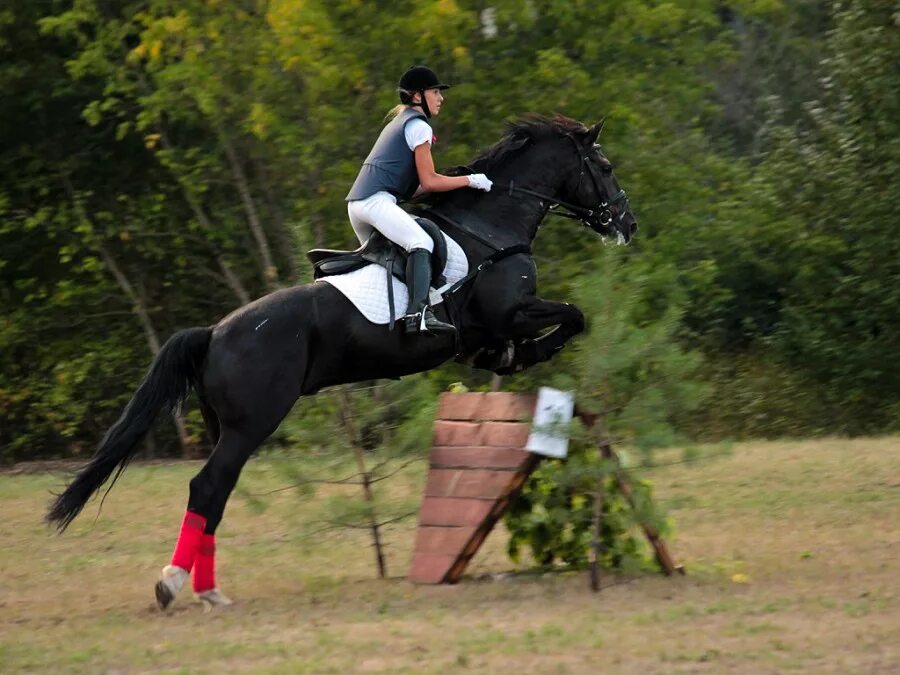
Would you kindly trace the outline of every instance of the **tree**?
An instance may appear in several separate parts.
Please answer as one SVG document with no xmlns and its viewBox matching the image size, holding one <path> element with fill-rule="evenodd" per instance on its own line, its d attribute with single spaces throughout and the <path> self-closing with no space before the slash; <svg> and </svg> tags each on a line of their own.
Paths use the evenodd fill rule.
<svg viewBox="0 0 900 675">
<path fill-rule="evenodd" d="M 338 387 L 301 402 L 302 412 L 287 419 L 278 433 L 278 442 L 286 448 L 270 459 L 290 488 L 296 488 L 299 499 L 309 499 L 325 486 L 329 487 L 324 519 L 306 524 L 316 534 L 332 530 L 364 531 L 370 538 L 379 577 L 384 578 L 388 572 L 389 526 L 417 514 L 419 497 L 415 494 L 396 494 L 390 481 L 427 457 L 437 393 L 424 377 L 416 375 L 396 382 L 370 382 Z M 262 506 L 267 505 L 265 501 L 242 490 L 239 484 L 237 493 Z"/>
<path fill-rule="evenodd" d="M 181 326 L 208 324 L 274 287 L 310 279 L 303 248 L 355 245 L 342 198 L 396 99 L 393 82 L 412 63 L 427 62 L 455 86 L 436 125 L 438 166 L 462 165 L 501 135 L 503 120 L 526 112 L 563 113 L 590 123 L 607 116 L 604 145 L 642 226 L 637 241 L 623 256 L 645 269 L 674 268 L 682 308 L 677 339 L 704 352 L 721 405 L 681 420 L 680 427 L 718 435 L 887 429 L 896 418 L 896 251 L 891 218 L 897 207 L 891 180 L 896 170 L 896 33 L 889 4 L 872 0 L 824 4 L 798 0 L 672 3 L 630 2 L 403 0 L 390 6 L 353 0 L 200 0 L 103 3 L 12 0 L 0 14 L 0 177 L 0 268 L 3 317 L 0 321 L 0 454 L 5 458 L 88 452 L 141 377 L 153 344 Z M 581 273 L 601 257 L 601 243 L 549 218 L 536 244 L 543 296 L 570 299 Z M 578 363 L 565 354 L 506 383 L 530 389 L 567 369 L 574 378 Z M 486 376 L 449 366 L 426 376 L 436 386 L 462 379 L 474 388 L 485 384 Z M 166 430 L 159 448 L 169 451 L 175 436 Z"/>
<path fill-rule="evenodd" d="M 857 433 L 896 428 L 900 397 L 900 363 L 886 355 L 897 352 L 900 329 L 900 250 L 896 222 L 900 199 L 894 186 L 900 165 L 900 147 L 896 141 L 900 114 L 900 75 L 895 67 L 900 51 L 894 6 L 877 0 L 857 0 L 835 3 L 835 26 L 827 41 L 828 55 L 818 100 L 809 103 L 803 123 L 776 125 L 772 130 L 773 148 L 767 159 L 767 173 L 795 229 L 785 257 L 793 273 L 775 346 L 786 365 L 806 374 L 817 386 L 822 414 L 833 419 L 842 431 Z"/>
<path fill-rule="evenodd" d="M 594 492 L 602 481 L 605 498 L 601 532 L 604 554 L 599 563 L 616 568 L 641 563 L 641 548 L 628 529 L 635 524 L 647 524 L 664 533 L 665 519 L 652 502 L 650 484 L 638 480 L 635 512 L 630 509 L 613 478 L 616 468 L 599 454 L 598 445 L 607 444 L 640 458 L 644 464 L 653 464 L 653 450 L 685 442 L 674 426 L 675 419 L 703 405 L 709 390 L 698 380 L 700 356 L 681 347 L 677 339 L 681 300 L 670 269 L 648 270 L 607 253 L 597 268 L 585 274 L 577 285 L 576 299 L 591 319 L 588 332 L 573 348 L 574 374 L 560 374 L 552 381 L 556 387 L 574 390 L 578 407 L 596 420 L 590 429 L 576 429 L 571 457 L 564 463 L 546 463 L 530 478 L 520 498 L 513 505 L 506 523 L 511 532 L 510 552 L 515 558 L 521 546 L 529 545 L 538 562 L 546 564 L 556 559 L 575 566 L 586 563 L 593 534 Z"/>
</svg>

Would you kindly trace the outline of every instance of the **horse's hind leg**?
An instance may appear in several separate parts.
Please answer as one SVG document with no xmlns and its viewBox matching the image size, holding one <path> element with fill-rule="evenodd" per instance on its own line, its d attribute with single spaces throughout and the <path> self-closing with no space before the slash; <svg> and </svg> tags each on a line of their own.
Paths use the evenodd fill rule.
<svg viewBox="0 0 900 675">
<path fill-rule="evenodd" d="M 226 503 L 248 458 L 277 427 L 305 388 L 317 389 L 315 380 L 308 379 L 310 345 L 315 336 L 313 322 L 316 312 L 317 289 L 301 287 L 273 293 L 230 315 L 214 328 L 207 354 L 200 391 L 205 419 L 212 435 L 218 430 L 218 440 L 206 464 L 190 482 L 190 496 L 182 528 L 170 565 L 165 568 L 157 587 L 157 601 L 165 609 L 191 574 L 195 593 L 210 604 L 224 604 L 228 601 L 215 588 L 215 532 L 222 518 Z"/>
<path fill-rule="evenodd" d="M 190 482 L 190 495 L 179 538 L 170 564 L 165 567 L 156 586 L 157 604 L 164 610 L 172 601 L 187 579 L 191 574 L 194 593 L 208 606 L 230 604 L 230 600 L 217 590 L 215 578 L 215 531 L 221 521 L 226 503 L 248 458 L 264 439 L 266 435 L 246 433 L 222 426 L 220 436 L 212 455 L 201 470 Z"/>
<path fill-rule="evenodd" d="M 214 448 L 218 443 L 221 431 L 220 423 L 217 415 L 213 409 L 202 395 L 198 396 L 199 404 L 199 408 L 207 430 L 208 436 Z"/>
</svg>

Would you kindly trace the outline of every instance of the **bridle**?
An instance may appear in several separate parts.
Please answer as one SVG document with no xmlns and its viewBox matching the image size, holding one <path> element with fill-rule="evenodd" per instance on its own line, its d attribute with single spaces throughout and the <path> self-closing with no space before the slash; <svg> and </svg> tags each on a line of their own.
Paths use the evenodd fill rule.
<svg viewBox="0 0 900 675">
<path fill-rule="evenodd" d="M 547 214 L 578 220 L 586 227 L 603 236 L 607 236 L 609 227 L 616 220 L 612 210 L 613 206 L 619 208 L 618 222 L 621 222 L 628 208 L 628 197 L 622 188 L 611 198 L 604 199 L 601 195 L 606 193 L 602 190 L 593 169 L 590 159 L 577 139 L 569 134 L 565 134 L 575 145 L 579 157 L 580 175 L 574 192 L 577 194 L 586 173 L 591 179 L 595 193 L 600 201 L 597 207 L 589 208 L 570 203 L 529 188 L 519 186 L 511 179 L 503 191 L 493 189 L 490 194 L 505 194 L 512 198 L 517 193 L 533 196 L 548 204 Z M 461 281 L 465 281 L 487 264 L 492 264 L 503 257 L 521 252 L 531 252 L 527 245 L 518 245 L 505 249 L 498 249 L 495 244 L 467 228 L 440 210 L 432 208 L 428 211 L 437 216 L 466 235 L 474 239 L 495 252 L 486 261 Z M 599 226 L 605 228 L 607 232 L 600 232 L 592 220 L 595 216 Z M 619 241 L 623 241 L 624 235 L 617 227 Z M 451 291 L 455 291 L 462 282 L 458 282 Z M 464 166 L 471 173 L 475 173 L 471 167 Z M 559 207 L 566 211 L 558 211 Z M 502 186 L 495 184 L 498 189 Z"/>
<path fill-rule="evenodd" d="M 577 195 L 586 174 L 590 177 L 594 190 L 600 201 L 596 207 L 588 208 L 573 204 L 528 188 L 518 186 L 511 178 L 507 187 L 506 192 L 511 198 L 516 192 L 536 197 L 549 204 L 548 215 L 555 215 L 581 221 L 583 225 L 597 232 L 591 220 L 595 215 L 600 226 L 607 228 L 616 220 L 611 208 L 615 207 L 619 209 L 618 221 L 621 222 L 628 208 L 629 201 L 626 192 L 621 188 L 612 198 L 605 199 L 600 196 L 606 193 L 601 188 L 588 154 L 584 152 L 581 144 L 571 135 L 566 135 L 573 143 L 579 156 L 580 173 L 575 189 Z M 567 211 L 557 211 L 558 207 Z"/>
</svg>

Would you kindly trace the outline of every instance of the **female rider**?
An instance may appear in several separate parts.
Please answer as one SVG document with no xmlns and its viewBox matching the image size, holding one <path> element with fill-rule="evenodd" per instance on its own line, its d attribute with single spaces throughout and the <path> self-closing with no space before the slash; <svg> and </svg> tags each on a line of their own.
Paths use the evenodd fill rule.
<svg viewBox="0 0 900 675">
<path fill-rule="evenodd" d="M 408 252 L 406 280 L 409 292 L 408 312 L 403 321 L 406 333 L 455 334 L 453 325 L 438 320 L 428 305 L 433 243 L 429 236 L 408 213 L 397 205 L 399 199 L 407 199 L 422 192 L 442 192 L 467 187 L 490 191 L 492 183 L 484 174 L 451 177 L 437 174 L 430 150 L 434 137 L 427 120 L 439 114 L 443 99 L 442 91 L 450 86 L 440 83 L 436 74 L 425 66 L 415 66 L 404 73 L 399 82 L 400 104 L 388 114 L 394 117 L 383 129 L 362 167 L 347 197 L 349 218 L 359 241 L 364 244 L 375 229 Z"/>
</svg>

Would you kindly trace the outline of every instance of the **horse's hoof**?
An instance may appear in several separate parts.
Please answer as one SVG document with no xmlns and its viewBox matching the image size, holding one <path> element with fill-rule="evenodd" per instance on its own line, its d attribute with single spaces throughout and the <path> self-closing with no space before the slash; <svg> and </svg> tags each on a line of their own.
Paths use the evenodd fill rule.
<svg viewBox="0 0 900 675">
<path fill-rule="evenodd" d="M 155 584 L 155 595 L 157 604 L 160 610 L 165 610 L 175 597 L 162 581 L 162 579 Z"/>
<path fill-rule="evenodd" d="M 203 603 L 205 613 L 211 612 L 214 607 L 227 606 L 233 604 L 232 600 L 227 597 L 216 588 L 199 593 L 195 593 L 195 598 Z"/>
<path fill-rule="evenodd" d="M 181 589 L 185 581 L 189 576 L 189 572 L 177 566 L 168 565 L 162 569 L 160 577 L 155 587 L 155 593 L 158 606 L 161 610 L 165 610 Z"/>
</svg>

